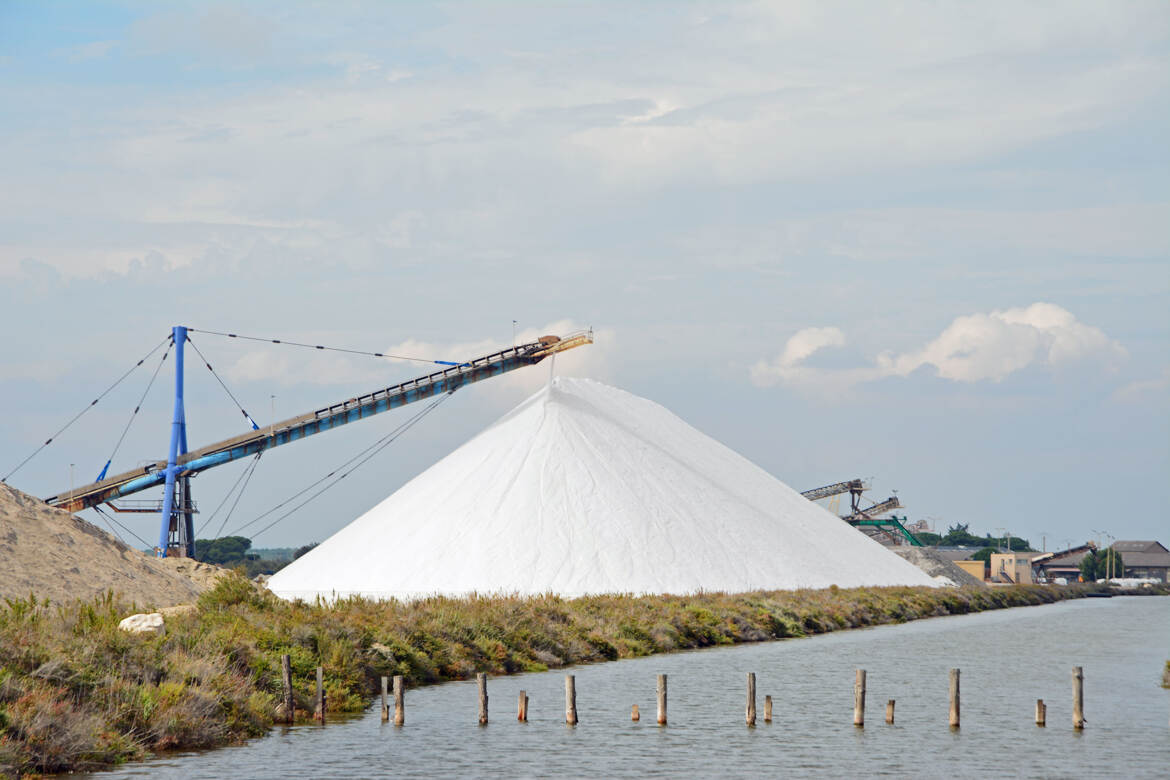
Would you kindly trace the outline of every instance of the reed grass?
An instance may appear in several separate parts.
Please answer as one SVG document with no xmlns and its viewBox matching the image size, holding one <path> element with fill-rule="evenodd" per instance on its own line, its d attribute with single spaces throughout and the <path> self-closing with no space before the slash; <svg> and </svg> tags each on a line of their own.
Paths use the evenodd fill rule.
<svg viewBox="0 0 1170 780">
<path fill-rule="evenodd" d="M 566 599 L 554 595 L 437 597 L 410 602 L 346 599 L 331 603 L 283 602 L 235 574 L 202 595 L 194 612 L 167 617 L 165 636 L 130 635 L 118 629 L 119 619 L 141 609 L 112 595 L 55 607 L 34 598 L 6 600 L 0 607 L 0 777 L 94 769 L 166 749 L 209 747 L 261 735 L 271 726 L 280 694 L 280 655 L 291 656 L 298 719 L 309 717 L 317 665 L 323 665 L 330 712 L 356 712 L 366 707 L 382 675 L 402 674 L 412 686 L 468 678 L 481 671 L 499 675 L 695 648 L 805 636 L 844 629 L 1078 598 L 1099 586 L 937 589 L 898 587 L 649 596 L 613 595 Z"/>
</svg>

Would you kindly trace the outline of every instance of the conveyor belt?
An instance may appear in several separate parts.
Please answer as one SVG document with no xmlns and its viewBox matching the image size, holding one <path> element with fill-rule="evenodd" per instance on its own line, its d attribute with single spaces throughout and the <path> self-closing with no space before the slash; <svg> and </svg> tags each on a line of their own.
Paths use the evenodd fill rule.
<svg viewBox="0 0 1170 780">
<path fill-rule="evenodd" d="M 461 387 L 537 363 L 555 353 L 593 342 L 592 332 L 572 333 L 563 338 L 548 335 L 538 341 L 512 347 L 436 372 L 344 401 L 186 453 L 176 460 L 187 476 L 252 455 L 260 451 L 292 442 L 411 403 L 454 391 Z M 162 484 L 166 481 L 167 460 L 160 460 L 146 466 L 46 498 L 48 504 L 73 512 L 88 508 Z"/>
</svg>

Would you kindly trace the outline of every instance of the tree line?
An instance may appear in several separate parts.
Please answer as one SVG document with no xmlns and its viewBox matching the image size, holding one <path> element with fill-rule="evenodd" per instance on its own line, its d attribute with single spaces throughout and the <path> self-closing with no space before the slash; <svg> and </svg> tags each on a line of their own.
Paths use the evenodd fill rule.
<svg viewBox="0 0 1170 780">
<path fill-rule="evenodd" d="M 917 532 L 913 534 L 926 546 L 947 546 L 978 547 L 990 550 L 987 554 L 1004 550 L 1019 551 L 1034 551 L 1027 539 L 1014 536 L 994 537 L 989 534 L 978 536 L 969 532 L 969 524 L 956 524 L 949 527 L 946 533 L 942 535 L 931 532 Z"/>
<path fill-rule="evenodd" d="M 249 538 L 240 536 L 228 536 L 215 539 L 197 539 L 195 545 L 195 559 L 201 561 L 229 568 L 240 570 L 250 578 L 262 574 L 271 575 L 288 564 L 290 560 L 283 558 L 264 558 L 252 551 L 252 542 Z M 293 561 L 316 547 L 317 542 L 297 548 L 293 554 Z"/>
</svg>

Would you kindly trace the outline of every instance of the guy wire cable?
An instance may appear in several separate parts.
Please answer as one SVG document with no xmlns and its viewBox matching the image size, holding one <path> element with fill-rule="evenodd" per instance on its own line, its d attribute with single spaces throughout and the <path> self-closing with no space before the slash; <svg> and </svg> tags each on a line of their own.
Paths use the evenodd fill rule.
<svg viewBox="0 0 1170 780">
<path fill-rule="evenodd" d="M 160 361 L 133 411 L 132 412 L 107 461 L 95 482 L 99 482 L 104 479 L 112 463 L 124 440 L 151 388 L 166 361 L 173 344 L 172 342 L 164 352 Z"/>
<path fill-rule="evenodd" d="M 259 427 L 252 417 L 245 410 L 242 405 L 220 377 L 215 371 L 208 360 L 188 336 L 187 342 L 195 351 L 203 361 L 208 370 L 216 379 L 252 427 L 253 430 L 259 430 Z"/>
<path fill-rule="evenodd" d="M 231 487 L 224 496 L 220 503 L 216 508 L 202 523 L 196 533 L 196 538 L 213 521 L 223 507 L 231 498 L 242 481 L 249 472 L 251 463 L 249 467 L 245 467 L 240 473 Z"/>
<path fill-rule="evenodd" d="M 237 529 L 236 534 L 241 532 L 251 525 L 287 505 L 300 496 L 308 492 L 372 450 L 380 445 L 387 439 L 402 431 L 415 419 L 411 418 L 399 425 L 367 447 L 345 461 L 325 475 L 253 519 Z M 421 415 L 427 410 L 416 413 L 415 417 Z"/>
<path fill-rule="evenodd" d="M 337 484 L 343 479 L 355 471 L 440 405 L 454 392 L 449 391 L 379 442 L 366 450 L 374 449 L 369 454 L 335 479 L 332 483 L 325 486 L 296 506 L 252 535 L 252 539 L 257 537 L 284 519 L 288 517 Z M 236 530 L 237 535 L 248 526 L 293 500 L 294 496 Z M 338 469 L 335 470 L 313 484 L 318 484 L 336 473 Z M 356 457 L 360 457 L 360 454 L 346 463 L 352 462 Z M 303 494 L 306 490 L 302 490 L 297 495 Z"/>
<path fill-rule="evenodd" d="M 255 471 L 264 450 L 260 450 L 256 455 L 247 472 L 247 476 L 240 489 L 231 508 L 225 516 L 214 538 L 218 539 L 222 537 L 222 532 L 228 521 L 234 512 L 248 485 Z"/>
<path fill-rule="evenodd" d="M 188 328 L 188 332 L 195 332 L 253 341 L 287 345 L 318 350 L 329 351 L 418 362 L 452 366 L 461 366 L 468 364 L 464 362 L 430 359 L 390 354 L 386 353 L 324 346 L 281 339 L 277 339 L 249 336 L 231 333 Z"/>
<path fill-rule="evenodd" d="M 109 520 L 116 524 L 140 542 L 146 548 L 150 548 L 151 544 L 145 541 L 126 526 L 116 520 L 110 515 L 105 512 L 98 506 L 94 506 L 93 508 Z"/>
<path fill-rule="evenodd" d="M 92 401 L 59 430 L 52 435 L 47 440 L 4 476 L 0 479 L 0 483 L 6 483 L 9 478 L 18 471 L 57 437 L 70 427 L 82 416 L 113 390 L 138 367 L 142 365 L 150 356 L 165 344 L 173 338 L 169 334 L 163 340 L 105 390 Z"/>
</svg>

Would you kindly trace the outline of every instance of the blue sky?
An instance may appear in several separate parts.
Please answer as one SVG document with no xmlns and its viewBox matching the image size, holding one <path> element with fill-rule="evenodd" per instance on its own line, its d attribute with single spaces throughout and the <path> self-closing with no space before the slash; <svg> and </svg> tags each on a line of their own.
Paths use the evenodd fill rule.
<svg viewBox="0 0 1170 780">
<path fill-rule="evenodd" d="M 299 3 L 192 4 L 0 2 L 0 325 L 8 335 L 0 368 L 0 473 L 11 468 L 176 325 L 456 358 L 510 342 L 513 318 L 525 334 L 592 325 L 598 342 L 558 362 L 561 372 L 595 377 L 658 401 L 799 489 L 857 476 L 873 478 L 875 499 L 897 488 L 911 518 L 1078 543 L 1101 530 L 1121 538 L 1168 538 L 1165 511 L 1129 486 L 1162 486 L 1170 473 L 1170 174 L 1167 153 L 1170 11 L 1164 3 L 587 3 Z M 325 537 L 495 419 L 544 380 L 541 370 L 464 391 L 340 487 L 256 539 L 257 545 L 297 544 Z M 255 417 L 288 416 L 410 374 L 410 367 L 246 347 L 205 337 L 197 342 Z M 142 370 L 9 481 L 42 496 L 97 473 L 148 378 Z M 266 456 L 224 532 L 263 511 L 402 421 L 392 415 Z M 209 375 L 192 370 L 189 407 L 193 444 L 237 433 L 241 418 Z M 160 380 L 124 445 L 115 469 L 163 455 L 170 402 Z M 234 466 L 200 476 L 195 488 L 208 514 L 240 473 Z M 153 540 L 150 521 L 132 527 Z"/>
</svg>

